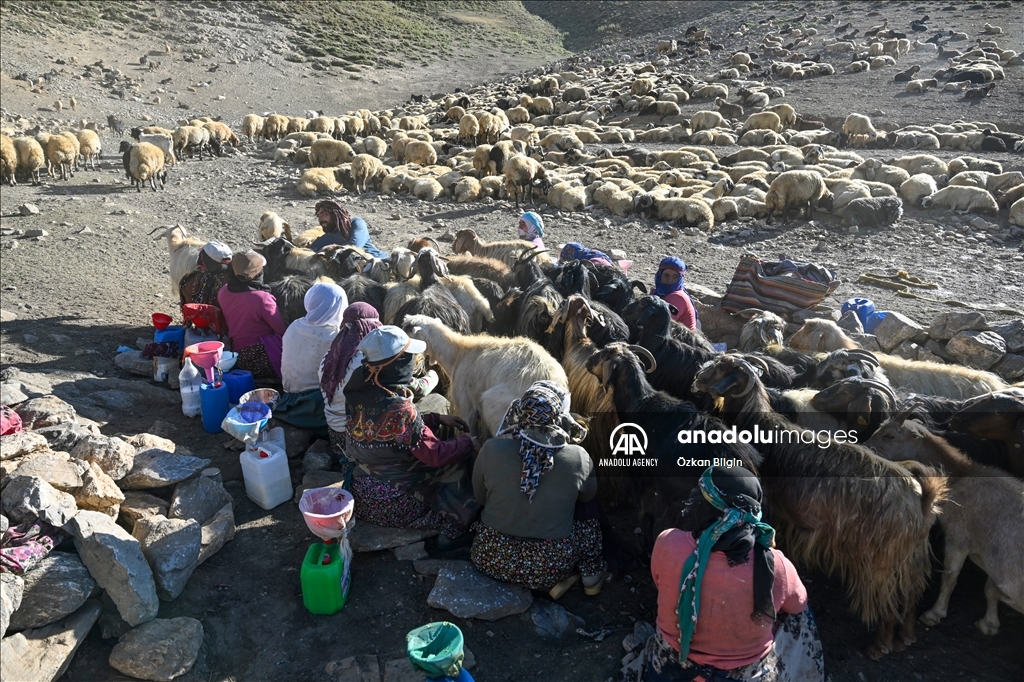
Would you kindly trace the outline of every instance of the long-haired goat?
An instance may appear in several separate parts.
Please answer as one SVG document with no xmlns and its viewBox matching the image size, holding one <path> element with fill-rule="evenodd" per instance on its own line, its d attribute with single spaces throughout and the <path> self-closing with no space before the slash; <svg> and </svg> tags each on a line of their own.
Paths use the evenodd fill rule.
<svg viewBox="0 0 1024 682">
<path fill-rule="evenodd" d="M 489 437 L 494 435 L 511 402 L 520 398 L 528 387 L 537 381 L 546 379 L 568 386 L 568 381 L 564 369 L 538 344 L 527 339 L 492 337 L 484 335 L 467 336 L 454 332 L 437 319 L 420 315 L 409 315 L 403 323 L 410 336 L 426 342 L 428 359 L 440 366 L 449 377 L 451 384 L 449 397 L 452 413 L 462 417 L 470 425 L 471 431 Z"/>
<path fill-rule="evenodd" d="M 783 335 L 786 329 L 786 322 L 773 312 L 757 309 L 744 309 L 735 314 L 748 319 L 741 330 L 738 350 L 745 352 L 752 352 L 763 349 L 771 345 L 783 345 Z"/>
<path fill-rule="evenodd" d="M 331 262 L 327 255 L 298 247 L 283 237 L 276 237 L 266 241 L 256 243 L 258 251 L 263 255 L 267 262 L 264 271 L 264 280 L 268 283 L 278 280 L 288 275 L 302 275 L 311 279 L 315 279 L 322 276 L 335 274 L 330 266 Z"/>
<path fill-rule="evenodd" d="M 889 651 L 900 651 L 915 640 L 913 632 L 915 605 L 926 588 L 930 570 L 928 536 L 943 494 L 944 480 L 935 471 L 918 464 L 892 464 L 861 446 L 844 443 L 801 429 L 773 411 L 756 369 L 739 355 L 724 355 L 700 370 L 693 388 L 721 400 L 726 421 L 751 434 L 761 433 L 756 446 L 764 457 L 761 470 L 766 497 L 786 553 L 797 562 L 843 577 L 853 609 L 868 626 L 878 625 L 876 637 L 865 653 L 876 660 Z"/>
<path fill-rule="evenodd" d="M 512 268 L 525 251 L 536 251 L 537 247 L 531 242 L 523 240 L 510 240 L 491 242 L 484 242 L 472 229 L 463 229 L 456 233 L 452 248 L 454 253 L 458 254 L 468 252 L 475 256 L 493 258 L 501 261 Z M 544 264 L 550 263 L 552 259 L 548 254 L 539 250 L 536 257 L 539 263 Z"/>
<path fill-rule="evenodd" d="M 398 311 L 406 302 L 431 286 L 438 285 L 448 289 L 468 318 L 471 332 L 477 333 L 483 329 L 484 323 L 493 321 L 494 317 L 489 301 L 478 290 L 470 277 L 450 275 L 446 265 L 432 248 L 424 248 L 417 254 L 416 267 L 418 274 L 406 282 L 398 284 L 389 290 L 385 299 L 384 321 L 388 324 L 393 324 Z"/>
<path fill-rule="evenodd" d="M 177 301 L 179 294 L 179 285 L 182 278 L 197 268 L 199 254 L 206 242 L 189 235 L 186 229 L 179 224 L 172 227 L 160 226 L 151 231 L 150 236 L 162 229 L 162 231 L 152 239 L 156 241 L 166 237 L 170 261 L 169 268 L 172 291 L 172 299 Z"/>
<path fill-rule="evenodd" d="M 1002 445 L 1005 452 L 1004 468 L 1019 478 L 1024 479 L 1024 389 L 1015 387 L 990 393 L 965 401 L 956 412 L 949 417 L 945 425 L 949 430 L 962 434 L 966 434 Z M 968 450 L 969 454 L 978 461 L 974 451 Z"/>
<path fill-rule="evenodd" d="M 964 561 L 969 557 L 988 575 L 984 590 L 987 606 L 985 616 L 974 623 L 984 635 L 996 635 L 999 629 L 998 604 L 1000 600 L 1019 612 L 1024 613 L 1024 506 L 1024 483 L 995 468 L 976 463 L 916 420 L 906 420 L 907 412 L 902 412 L 883 425 L 866 444 L 884 457 L 914 460 L 943 470 L 948 476 L 949 489 L 947 499 L 942 502 L 940 522 L 945 538 L 943 570 L 939 595 L 934 605 L 920 617 L 921 622 L 929 626 L 937 625 L 947 614 L 948 603 Z"/>
<path fill-rule="evenodd" d="M 349 303 L 362 302 L 369 304 L 380 313 L 384 308 L 387 289 L 384 285 L 360 274 L 354 274 L 340 281 L 339 285 L 345 290 Z"/>
</svg>

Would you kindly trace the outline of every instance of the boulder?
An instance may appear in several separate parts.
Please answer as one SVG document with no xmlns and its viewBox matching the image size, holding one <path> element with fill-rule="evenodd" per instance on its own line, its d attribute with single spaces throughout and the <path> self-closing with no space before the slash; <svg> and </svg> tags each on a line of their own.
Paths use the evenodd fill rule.
<svg viewBox="0 0 1024 682">
<path fill-rule="evenodd" d="M 117 639 L 132 629 L 132 626 L 125 621 L 121 617 L 116 605 L 106 591 L 101 592 L 100 600 L 103 607 L 103 612 L 100 617 L 99 622 L 100 631 L 102 639 Z"/>
<path fill-rule="evenodd" d="M 922 326 L 910 318 L 897 312 L 889 311 L 886 316 L 877 327 L 874 332 L 880 346 L 885 352 L 889 352 L 904 342 L 924 334 L 925 330 Z"/>
<path fill-rule="evenodd" d="M 948 340 L 960 332 L 967 330 L 988 330 L 988 324 L 983 314 L 976 311 L 955 311 L 941 313 L 933 319 L 928 330 L 929 336 L 934 339 Z"/>
<path fill-rule="evenodd" d="M 9 572 L 1 572 L 0 577 L 0 638 L 2 638 L 8 629 L 11 617 L 20 607 L 22 599 L 24 583 L 21 577 Z"/>
<path fill-rule="evenodd" d="M 113 437 L 91 435 L 79 442 L 70 452 L 71 456 L 82 460 L 94 462 L 109 476 L 116 481 L 122 479 L 133 466 L 135 455 L 135 449 L 119 438 Z"/>
<path fill-rule="evenodd" d="M 66 422 L 74 422 L 76 418 L 75 407 L 54 395 L 48 395 L 42 397 L 30 399 L 19 404 L 15 409 L 21 418 L 25 429 L 29 431 Z"/>
<path fill-rule="evenodd" d="M 414 668 L 407 655 L 406 657 L 391 660 L 386 662 L 383 678 L 383 682 L 421 682 L 424 678 L 424 673 Z"/>
<path fill-rule="evenodd" d="M 154 448 L 142 451 L 135 455 L 133 466 L 120 482 L 122 488 L 128 490 L 136 490 L 154 488 L 174 484 L 194 476 L 210 464 L 212 460 L 177 454 Z"/>
<path fill-rule="evenodd" d="M 988 370 L 1006 354 L 1006 344 L 1002 337 L 994 332 L 986 331 L 962 331 L 949 340 L 946 346 L 946 351 L 958 360 L 961 364 L 981 370 Z"/>
<path fill-rule="evenodd" d="M 902 343 L 891 351 L 892 355 L 909 360 L 918 360 L 921 348 L 918 344 L 908 340 Z"/>
<path fill-rule="evenodd" d="M 56 527 L 61 527 L 77 514 L 78 510 L 73 496 L 58 490 L 37 476 L 12 476 L 3 491 L 2 500 L 2 510 L 11 521 L 18 523 L 39 519 Z"/>
<path fill-rule="evenodd" d="M 75 422 L 66 422 L 46 427 L 33 432 L 45 437 L 53 450 L 70 452 L 81 441 L 91 436 L 100 434 L 93 432 L 90 428 Z"/>
<path fill-rule="evenodd" d="M 17 630 L 41 627 L 55 622 L 73 613 L 83 605 L 93 592 L 97 584 L 78 556 L 74 553 L 55 551 L 43 558 L 30 570 L 23 575 L 24 587 L 21 606 L 11 618 L 11 628 Z"/>
<path fill-rule="evenodd" d="M 863 349 L 873 352 L 879 352 L 882 350 L 876 336 L 872 334 L 866 334 L 850 333 L 849 336 Z"/>
<path fill-rule="evenodd" d="M 170 452 L 176 452 L 176 445 L 174 441 L 160 436 L 149 433 L 141 433 L 133 436 L 121 436 L 125 441 L 136 448 L 137 452 L 153 448 L 161 449 Z"/>
<path fill-rule="evenodd" d="M 991 370 L 1009 382 L 1015 382 L 1024 379 L 1024 355 L 1009 353 L 992 366 Z"/>
<path fill-rule="evenodd" d="M 1024 319 L 1019 318 L 1007 321 L 992 323 L 990 329 L 1001 336 L 1006 343 L 1007 351 L 1011 353 L 1019 353 L 1024 352 Z"/>
<path fill-rule="evenodd" d="M 214 514 L 202 527 L 202 545 L 196 565 L 201 564 L 220 550 L 226 543 L 234 538 L 236 528 L 233 513 L 233 504 L 228 503 Z"/>
<path fill-rule="evenodd" d="M 96 600 L 89 600 L 77 611 L 58 622 L 36 629 L 32 629 L 4 638 L 0 644 L 0 679 L 23 682 L 50 682 L 60 677 L 66 670 L 78 648 L 96 622 L 102 610 L 100 603 Z"/>
<path fill-rule="evenodd" d="M 848 333 L 864 334 L 864 330 L 862 322 L 854 310 L 848 310 L 842 314 L 837 324 L 843 330 Z"/>
<path fill-rule="evenodd" d="M 958 362 L 956 358 L 949 354 L 946 348 L 946 343 L 933 339 L 929 339 L 926 344 L 925 347 L 928 351 L 938 357 L 945 362 L 955 364 Z"/>
<path fill-rule="evenodd" d="M 29 396 L 22 391 L 20 382 L 13 381 L 9 382 L 5 381 L 0 384 L 0 404 L 11 406 L 17 405 L 29 399 Z"/>
<path fill-rule="evenodd" d="M 426 599 L 429 606 L 446 610 L 460 618 L 475 618 L 491 621 L 526 611 L 532 603 L 533 599 L 530 590 L 522 587 L 497 581 L 479 572 L 475 568 L 445 566 L 440 569 L 436 583 Z"/>
<path fill-rule="evenodd" d="M 109 659 L 109 665 L 122 673 L 138 679 L 167 682 L 188 672 L 194 665 L 203 641 L 204 630 L 200 621 L 187 617 L 156 619 L 135 628 L 122 636 L 111 652 Z"/>
<path fill-rule="evenodd" d="M 172 519 L 155 516 L 149 516 L 138 520 L 134 525 L 132 536 L 139 541 L 142 551 L 152 570 L 158 597 L 165 601 L 171 601 L 180 595 L 197 564 L 202 542 L 202 533 L 200 524 L 190 519 Z"/>
<path fill-rule="evenodd" d="M 303 455 L 302 468 L 303 473 L 316 470 L 330 470 L 332 462 L 332 454 L 328 451 L 314 451 L 312 447 Z"/>
<path fill-rule="evenodd" d="M 36 451 L 48 450 L 48 444 L 46 438 L 34 432 L 28 431 L 23 431 L 19 433 L 10 434 L 0 437 L 0 460 L 7 460 L 21 457 Z"/>
<path fill-rule="evenodd" d="M 78 508 L 105 513 L 115 520 L 118 518 L 120 505 L 126 497 L 112 478 L 106 474 L 96 462 L 86 462 L 87 469 L 82 475 L 82 486 L 77 490 L 73 492 Z"/>
<path fill-rule="evenodd" d="M 141 376 L 153 376 L 153 361 L 149 358 L 143 357 L 142 351 L 134 350 L 119 353 L 114 356 L 114 364 L 119 368 L 129 373 Z"/>
<path fill-rule="evenodd" d="M 169 503 L 148 493 L 137 491 L 124 491 L 124 500 L 121 504 L 118 518 L 119 522 L 131 529 L 139 519 L 148 516 L 167 516 L 169 511 Z"/>
<path fill-rule="evenodd" d="M 424 541 L 420 541 L 408 545 L 392 548 L 395 558 L 400 561 L 414 561 L 427 558 L 428 554 L 426 550 Z"/>
<path fill-rule="evenodd" d="M 351 547 L 356 552 L 364 552 L 375 551 L 408 545 L 438 534 L 436 530 L 408 529 L 383 527 L 364 521 L 358 521 L 348 535 Z"/>
<path fill-rule="evenodd" d="M 82 511 L 64 528 L 75 537 L 75 545 L 83 562 L 99 585 L 108 592 L 125 621 L 134 626 L 155 618 L 159 605 L 153 574 L 137 539 L 130 535 L 107 516 L 99 512 Z"/>
<path fill-rule="evenodd" d="M 71 492 L 82 485 L 82 478 L 77 467 L 70 461 L 66 453 L 55 453 L 51 451 L 40 451 L 22 459 L 18 467 L 12 472 L 11 476 L 38 476 L 60 491 Z"/>
<path fill-rule="evenodd" d="M 190 519 L 194 520 L 201 525 L 205 523 L 226 504 L 232 504 L 232 497 L 224 488 L 222 484 L 206 476 L 200 476 L 177 483 L 172 497 L 168 514 L 169 518 Z"/>
</svg>

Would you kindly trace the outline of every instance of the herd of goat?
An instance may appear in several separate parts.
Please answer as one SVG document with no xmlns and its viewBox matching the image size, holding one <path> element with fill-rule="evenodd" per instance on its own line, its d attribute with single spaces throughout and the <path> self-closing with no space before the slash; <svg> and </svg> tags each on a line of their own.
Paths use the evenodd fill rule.
<svg viewBox="0 0 1024 682">
<path fill-rule="evenodd" d="M 441 255 L 438 243 L 421 237 L 382 261 L 350 246 L 314 253 L 275 235 L 256 245 L 266 258 L 266 279 L 288 321 L 303 315 L 302 296 L 318 277 L 338 282 L 352 301 L 365 301 L 380 310 L 383 322 L 399 325 L 427 344 L 426 360 L 440 369 L 451 408 L 484 437 L 494 434 L 508 404 L 536 380 L 549 379 L 569 386 L 573 411 L 588 419 L 589 433 L 583 444 L 596 461 L 609 456 L 611 431 L 620 423 L 637 423 L 651 438 L 646 452 L 657 456 L 735 459 L 761 475 L 770 512 L 787 552 L 805 567 L 817 567 L 844 580 L 854 612 L 878 632 L 867 652 L 874 658 L 912 643 L 915 608 L 931 574 L 928 532 L 938 515 L 947 532 L 941 599 L 921 618 L 932 625 L 942 619 L 958 571 L 967 555 L 988 574 L 987 611 L 977 626 L 988 635 L 998 631 L 998 601 L 1024 611 L 1024 446 L 1024 385 L 1009 385 L 994 374 L 957 365 L 914 361 L 861 349 L 832 319 L 811 319 L 784 344 L 785 320 L 767 311 L 749 310 L 737 350 L 722 354 L 703 334 L 672 321 L 670 306 L 617 268 L 584 261 L 557 262 L 527 241 L 483 242 L 471 229 L 456 233 L 452 255 Z M 656 533 L 671 524 L 695 477 L 619 478 L 604 478 L 601 493 L 606 504 L 636 507 L 648 551 Z M 749 431 L 807 430 L 813 440 L 749 444 L 735 441 L 690 448 L 677 442 L 679 430 L 724 431 L 733 427 Z M 172 279 L 179 276 L 204 243 L 172 226 L 156 235 L 170 246 Z M 283 227 L 275 213 L 261 216 L 262 229 Z M 294 238 L 299 242 L 315 237 L 317 229 Z"/>
</svg>

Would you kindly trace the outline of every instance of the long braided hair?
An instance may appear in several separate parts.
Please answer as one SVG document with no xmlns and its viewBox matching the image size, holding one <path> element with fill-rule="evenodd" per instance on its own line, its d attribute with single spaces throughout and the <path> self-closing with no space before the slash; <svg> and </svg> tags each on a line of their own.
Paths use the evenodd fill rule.
<svg viewBox="0 0 1024 682">
<path fill-rule="evenodd" d="M 327 199 L 319 202 L 315 206 L 315 211 L 318 215 L 321 210 L 327 210 L 333 217 L 334 228 L 333 230 L 325 228 L 325 232 L 338 231 L 346 242 L 350 240 L 352 235 L 351 219 L 349 212 L 336 201 L 332 199 Z"/>
</svg>

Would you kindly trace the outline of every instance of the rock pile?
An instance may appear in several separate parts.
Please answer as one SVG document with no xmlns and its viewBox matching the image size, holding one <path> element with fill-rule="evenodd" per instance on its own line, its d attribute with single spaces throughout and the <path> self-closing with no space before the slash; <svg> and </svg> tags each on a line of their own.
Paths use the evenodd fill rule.
<svg viewBox="0 0 1024 682">
<path fill-rule="evenodd" d="M 203 640 L 203 625 L 191 618 L 156 619 L 160 602 L 179 597 L 194 569 L 235 536 L 232 498 L 219 481 L 201 474 L 211 461 L 178 452 L 174 442 L 149 433 L 120 437 L 103 435 L 93 421 L 79 417 L 74 406 L 54 395 L 30 397 L 5 381 L 4 395 L 20 418 L 22 431 L 0 437 L 0 480 L 2 507 L 3 561 L 0 565 L 0 679 L 52 681 L 62 674 L 91 628 L 99 621 L 104 637 L 119 637 L 109 664 L 124 674 L 148 680 L 169 680 L 185 673 L 193 666 Z"/>
</svg>

